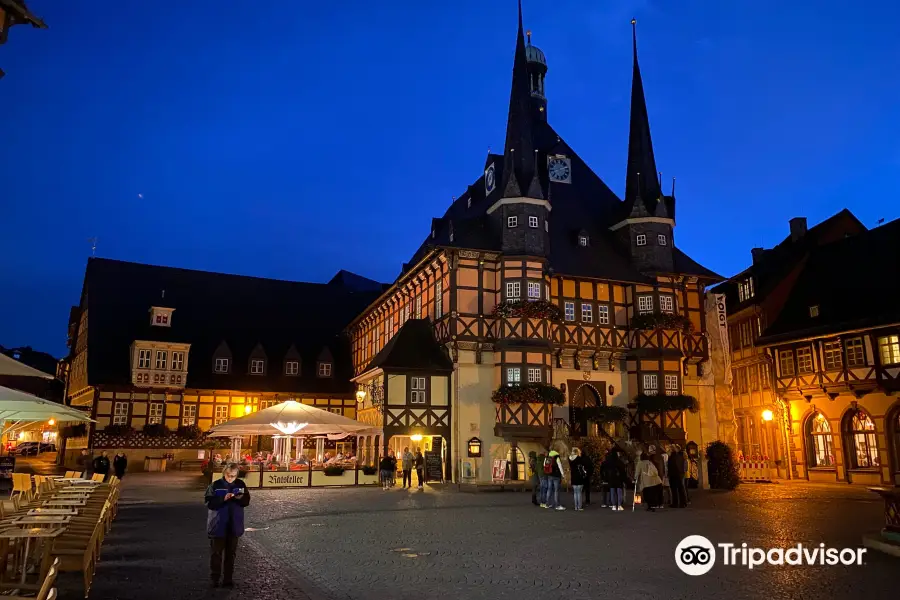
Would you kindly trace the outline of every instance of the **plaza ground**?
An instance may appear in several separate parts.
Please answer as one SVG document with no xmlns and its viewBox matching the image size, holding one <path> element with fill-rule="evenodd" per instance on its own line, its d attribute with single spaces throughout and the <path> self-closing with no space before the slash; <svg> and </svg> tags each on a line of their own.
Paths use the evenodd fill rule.
<svg viewBox="0 0 900 600">
<path fill-rule="evenodd" d="M 134 474 L 125 478 L 120 514 L 106 543 L 90 598 L 133 600 L 170 600 L 236 597 L 314 600 L 538 599 L 602 598 L 731 599 L 817 598 L 885 598 L 894 594 L 900 560 L 869 551 L 862 566 L 765 567 L 752 570 L 718 564 L 706 576 L 688 577 L 674 563 L 674 548 L 685 535 L 702 534 L 712 540 L 768 548 L 794 545 L 860 547 L 862 534 L 881 528 L 882 502 L 866 489 L 806 484 L 744 485 L 735 493 L 697 492 L 689 509 L 616 513 L 593 506 L 583 513 L 546 511 L 530 505 L 530 494 L 354 489 L 271 490 L 255 492 L 247 516 L 249 530 L 242 540 L 236 575 L 238 590 L 210 590 L 207 583 L 207 544 L 200 478 L 186 474 Z M 62 600 L 81 598 L 75 577 L 67 576 L 59 582 Z"/>
</svg>

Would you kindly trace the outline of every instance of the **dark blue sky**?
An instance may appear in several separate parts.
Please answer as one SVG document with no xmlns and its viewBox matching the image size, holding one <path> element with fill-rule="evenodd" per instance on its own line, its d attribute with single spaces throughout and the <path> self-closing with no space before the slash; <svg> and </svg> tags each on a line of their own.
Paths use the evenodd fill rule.
<svg viewBox="0 0 900 600">
<path fill-rule="evenodd" d="M 488 147 L 502 150 L 516 28 L 515 0 L 272 2 L 254 4 L 200 0 L 165 6 L 155 2 L 28 0 L 51 29 L 12 28 L 7 45 L 0 46 L 2 127 L 0 138 L 0 345 L 29 345 L 62 355 L 68 307 L 77 303 L 91 236 L 99 237 L 98 256 L 286 279 L 325 281 L 341 267 L 384 281 L 392 280 L 450 201 L 479 176 Z M 788 218 L 804 214 L 812 224 L 847 206 L 867 225 L 899 216 L 896 201 L 900 188 L 900 77 L 900 6 L 888 0 L 851 4 L 841 0 L 766 0 L 729 2 L 638 0 L 524 0 L 525 24 L 548 57 L 547 93 L 551 123 L 616 193 L 623 193 L 631 68 L 630 17 L 638 17 L 639 49 L 658 165 L 666 180 L 678 176 L 678 244 L 698 261 L 728 276 L 748 263 L 752 246 L 772 246 L 788 233 Z"/>
</svg>

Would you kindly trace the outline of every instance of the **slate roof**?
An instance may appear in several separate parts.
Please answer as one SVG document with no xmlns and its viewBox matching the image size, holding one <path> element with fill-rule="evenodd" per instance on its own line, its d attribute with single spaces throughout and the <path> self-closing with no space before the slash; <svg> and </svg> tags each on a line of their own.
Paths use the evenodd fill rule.
<svg viewBox="0 0 900 600">
<path fill-rule="evenodd" d="M 453 371 L 453 363 L 447 355 L 446 351 L 436 340 L 431 322 L 427 319 L 409 319 L 401 328 L 375 356 L 363 372 L 369 371 L 376 368 L 448 372 Z"/>
<path fill-rule="evenodd" d="M 627 216 L 631 208 L 632 185 L 626 182 L 626 201 L 622 201 L 565 141 L 547 121 L 526 110 L 526 101 L 531 98 L 522 76 L 525 61 L 520 14 L 504 154 L 488 153 L 484 165 L 485 171 L 493 164 L 496 186 L 486 194 L 484 173 L 480 176 L 452 203 L 441 217 L 432 220 L 431 231 L 401 271 L 401 275 L 436 247 L 444 247 L 501 252 L 502 232 L 497 229 L 496 221 L 487 217 L 486 210 L 501 198 L 511 197 L 507 188 L 514 187 L 524 196 L 527 188 L 535 191 L 528 196 L 549 200 L 550 206 L 550 266 L 559 274 L 651 284 L 653 279 L 637 270 L 633 265 L 626 249 L 621 248 L 609 228 Z M 650 181 L 657 182 L 643 87 L 635 53 L 631 125 L 628 155 L 628 169 L 640 168 L 653 171 Z M 548 156 L 563 154 L 571 160 L 571 183 L 549 181 L 547 170 Z M 717 280 L 723 279 L 675 249 L 675 264 L 682 274 Z M 656 215 L 659 182 L 645 193 L 643 201 L 652 216 Z M 663 196 L 666 216 L 674 219 L 674 197 Z M 588 248 L 579 247 L 577 239 L 582 230 L 592 240 Z M 522 155 L 533 154 L 537 150 L 537 161 L 523 161 Z"/>
<path fill-rule="evenodd" d="M 130 384 L 130 346 L 134 339 L 190 343 L 187 384 L 189 388 L 278 392 L 353 393 L 350 343 L 341 330 L 361 311 L 377 297 L 380 291 L 357 291 L 333 280 L 329 284 L 294 282 L 149 265 L 93 257 L 88 264 L 85 277 L 88 313 L 88 384 Z M 174 308 L 170 327 L 150 326 L 150 306 Z M 219 347 L 230 350 L 233 365 L 229 374 L 213 374 L 214 358 Z M 261 347 L 267 360 L 267 375 L 249 375 L 249 356 Z M 334 359 L 333 377 L 317 378 L 316 360 L 329 352 Z M 284 360 L 288 353 L 301 360 L 300 377 L 284 375 Z"/>
<path fill-rule="evenodd" d="M 856 329 L 876 327 L 900 322 L 900 305 L 897 301 L 900 287 L 900 218 L 871 230 L 817 247 L 811 252 L 783 309 L 775 321 L 763 333 L 759 340 L 759 344 L 768 344 L 806 337 L 818 336 Z M 811 318 L 809 310 L 811 306 L 819 306 L 819 315 Z"/>
</svg>

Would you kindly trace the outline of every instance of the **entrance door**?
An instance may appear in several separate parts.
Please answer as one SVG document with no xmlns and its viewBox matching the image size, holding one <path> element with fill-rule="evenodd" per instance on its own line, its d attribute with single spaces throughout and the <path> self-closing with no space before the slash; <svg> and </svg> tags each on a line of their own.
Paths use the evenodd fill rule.
<svg viewBox="0 0 900 600">
<path fill-rule="evenodd" d="M 507 459 L 507 472 L 510 479 L 517 481 L 523 481 L 527 479 L 527 464 L 522 450 L 517 446 L 511 446 L 508 452 Z"/>
<path fill-rule="evenodd" d="M 593 386 L 588 384 L 580 384 L 571 400 L 570 417 L 572 435 L 575 437 L 583 437 L 588 436 L 591 432 L 591 424 L 587 418 L 585 409 L 588 409 L 605 405 L 605 403 Z"/>
</svg>

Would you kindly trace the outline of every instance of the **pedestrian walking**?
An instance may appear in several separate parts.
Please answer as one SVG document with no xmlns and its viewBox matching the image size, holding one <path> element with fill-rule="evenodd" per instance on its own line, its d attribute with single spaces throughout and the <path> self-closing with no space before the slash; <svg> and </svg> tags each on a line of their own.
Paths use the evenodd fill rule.
<svg viewBox="0 0 900 600">
<path fill-rule="evenodd" d="M 685 484 L 685 464 L 684 455 L 679 446 L 675 445 L 671 450 L 668 460 L 668 475 L 672 497 L 671 504 L 672 508 L 682 508 L 687 506 L 687 494 Z"/>
<path fill-rule="evenodd" d="M 587 452 L 582 452 L 581 456 L 584 462 L 584 466 L 586 471 L 586 475 L 583 494 L 584 494 L 584 506 L 591 506 L 591 489 L 595 470 L 595 466 L 590 456 Z"/>
<path fill-rule="evenodd" d="M 657 469 L 646 452 L 643 452 L 637 465 L 635 470 L 636 474 L 636 483 L 635 494 L 641 495 L 642 499 L 646 506 L 648 511 L 654 512 L 661 502 L 661 496 L 662 482 Z"/>
<path fill-rule="evenodd" d="M 585 462 L 580 449 L 576 447 L 571 450 L 569 457 L 570 475 L 574 498 L 574 511 L 584 511 L 584 505 L 583 490 L 588 477 L 587 468 L 586 470 Z"/>
<path fill-rule="evenodd" d="M 236 464 L 230 463 L 222 470 L 222 478 L 215 481 L 208 486 L 205 496 L 205 502 L 208 509 L 207 520 L 207 533 L 210 540 L 210 575 L 212 587 L 219 587 L 220 576 L 225 587 L 232 587 L 234 583 L 233 578 L 235 558 L 239 539 L 244 534 L 244 508 L 250 504 L 250 493 L 243 481 L 238 478 L 239 469 Z"/>
<path fill-rule="evenodd" d="M 626 468 L 624 462 L 620 459 L 618 450 L 612 449 L 608 454 L 601 468 L 601 474 L 609 489 L 609 505 L 613 511 L 624 511 L 624 499 L 625 485 L 627 478 Z"/>
<path fill-rule="evenodd" d="M 563 475 L 563 467 L 559 453 L 554 450 L 550 450 L 549 454 L 545 457 L 543 465 L 544 472 L 548 480 L 548 485 L 546 498 L 543 507 L 550 508 L 560 511 L 566 510 L 559 502 L 559 492 Z"/>
<path fill-rule="evenodd" d="M 115 475 L 119 480 L 123 479 L 127 468 L 127 457 L 124 452 L 120 451 L 116 453 L 116 454 L 113 460 L 113 467 Z"/>
<path fill-rule="evenodd" d="M 540 455 L 536 455 L 534 471 L 538 479 L 537 496 L 537 502 L 540 507 L 547 508 L 547 493 L 549 485 L 548 475 L 544 472 L 544 464 L 548 454 L 543 450 Z M 534 492 L 533 494 L 533 501 L 534 499 Z"/>
<path fill-rule="evenodd" d="M 80 454 L 76 460 L 76 465 L 81 474 L 82 477 L 87 479 L 91 476 L 93 469 L 93 461 L 89 452 L 87 449 L 82 449 Z"/>
<path fill-rule="evenodd" d="M 93 460 L 93 470 L 94 474 L 102 474 L 105 481 L 110 469 L 110 461 L 108 457 L 108 453 L 106 451 L 102 451 L 101 455 L 97 457 Z"/>
<path fill-rule="evenodd" d="M 415 457 L 410 451 L 408 447 L 404 447 L 401 457 L 402 478 L 403 488 L 407 489 L 412 487 L 412 471 Z"/>
<path fill-rule="evenodd" d="M 416 471 L 418 483 L 418 489 L 424 489 L 424 474 L 425 462 L 424 457 L 419 447 L 417 447 L 415 452 L 414 461 L 414 466 Z"/>
<path fill-rule="evenodd" d="M 383 488 L 386 492 L 392 485 L 396 467 L 396 462 L 392 455 L 393 451 L 389 450 L 387 455 L 383 456 L 381 460 L 379 466 Z"/>
</svg>

